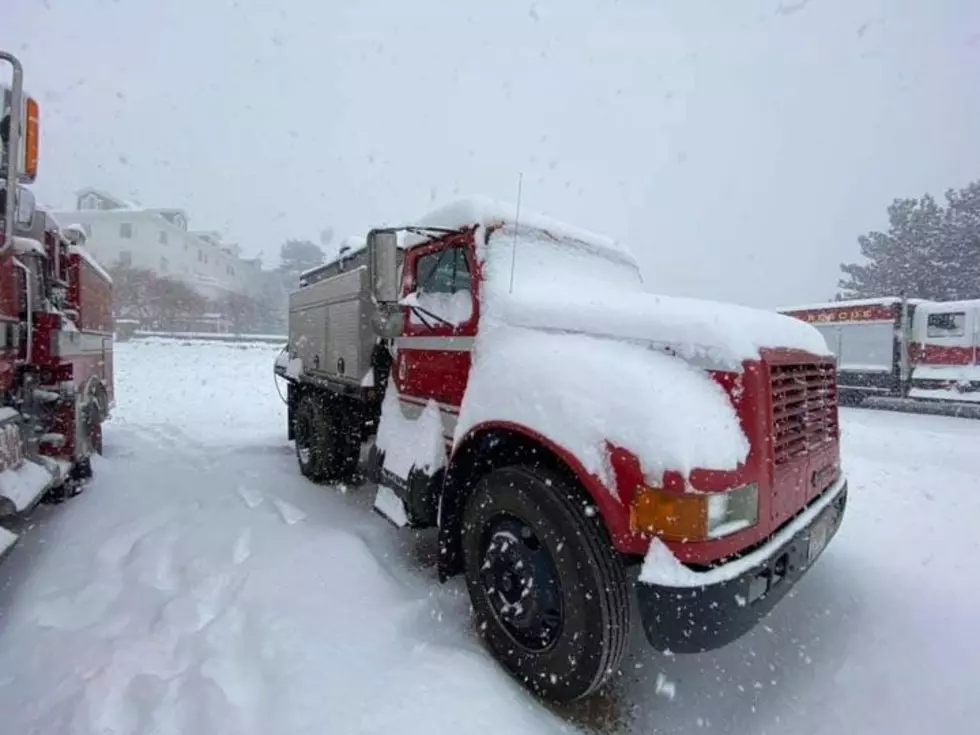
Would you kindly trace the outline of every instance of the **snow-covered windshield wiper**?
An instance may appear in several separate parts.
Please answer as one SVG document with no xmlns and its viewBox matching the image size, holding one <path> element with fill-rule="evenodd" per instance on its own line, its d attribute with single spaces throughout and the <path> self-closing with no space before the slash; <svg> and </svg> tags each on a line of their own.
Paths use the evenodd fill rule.
<svg viewBox="0 0 980 735">
<path fill-rule="evenodd" d="M 428 310 L 416 305 L 413 305 L 409 308 L 418 315 L 428 329 L 433 329 L 433 326 L 425 318 L 429 317 L 444 325 L 455 329 L 457 325 L 447 320 Z"/>
<path fill-rule="evenodd" d="M 453 328 L 459 326 L 418 304 L 417 293 L 412 293 L 402 299 L 400 303 L 403 306 L 407 306 L 412 312 L 416 314 L 423 323 L 429 329 L 435 328 L 428 320 L 428 317 L 446 326 Z"/>
</svg>

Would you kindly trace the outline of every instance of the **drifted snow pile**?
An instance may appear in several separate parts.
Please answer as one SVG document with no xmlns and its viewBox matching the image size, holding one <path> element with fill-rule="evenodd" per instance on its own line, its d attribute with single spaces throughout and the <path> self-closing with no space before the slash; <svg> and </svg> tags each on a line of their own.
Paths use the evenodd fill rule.
<svg viewBox="0 0 980 735">
<path fill-rule="evenodd" d="M 445 446 L 442 430 L 441 414 L 436 404 L 430 400 L 422 410 L 417 419 L 413 420 L 405 416 L 394 381 L 390 381 L 384 397 L 375 446 L 385 453 L 384 468 L 400 478 L 407 478 L 413 466 L 431 475 L 445 464 Z"/>
</svg>

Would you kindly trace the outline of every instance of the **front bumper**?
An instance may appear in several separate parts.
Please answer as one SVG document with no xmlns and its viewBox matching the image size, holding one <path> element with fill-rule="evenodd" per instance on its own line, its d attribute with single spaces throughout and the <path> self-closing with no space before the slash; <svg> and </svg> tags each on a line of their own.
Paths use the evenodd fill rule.
<svg viewBox="0 0 980 735">
<path fill-rule="evenodd" d="M 695 653 L 717 649 L 734 641 L 749 631 L 770 612 L 812 565 L 839 529 L 847 501 L 847 482 L 841 478 L 799 515 L 759 548 L 742 557 L 702 572 L 704 584 L 679 587 L 637 583 L 638 604 L 645 633 L 650 645 L 658 650 L 680 653 Z M 810 551 L 812 537 L 814 549 Z"/>
</svg>

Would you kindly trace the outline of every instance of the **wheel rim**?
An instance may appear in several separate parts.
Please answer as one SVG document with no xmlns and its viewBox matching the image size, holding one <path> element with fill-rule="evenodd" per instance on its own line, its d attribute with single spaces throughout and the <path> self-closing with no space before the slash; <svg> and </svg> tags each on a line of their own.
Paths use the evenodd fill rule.
<svg viewBox="0 0 980 735">
<path fill-rule="evenodd" d="M 564 619 L 564 610 L 557 568 L 551 556 L 530 525 L 514 516 L 497 516 L 488 525 L 483 537 L 480 578 L 486 600 L 494 616 L 515 642 L 530 651 L 540 652 L 552 647 L 560 635 Z"/>
</svg>

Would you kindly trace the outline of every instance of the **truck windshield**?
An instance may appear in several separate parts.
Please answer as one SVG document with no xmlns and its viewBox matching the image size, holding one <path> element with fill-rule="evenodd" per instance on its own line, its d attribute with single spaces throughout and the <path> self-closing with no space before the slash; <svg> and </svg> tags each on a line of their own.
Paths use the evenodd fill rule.
<svg viewBox="0 0 980 735">
<path fill-rule="evenodd" d="M 566 292 L 570 289 L 605 290 L 642 290 L 642 278 L 636 261 L 627 252 L 595 246 L 576 240 L 553 236 L 543 231 L 522 227 L 517 228 L 516 240 L 514 227 L 506 226 L 493 232 L 488 240 L 483 257 L 484 275 L 488 294 L 540 295 L 545 290 L 557 289 Z"/>
</svg>

